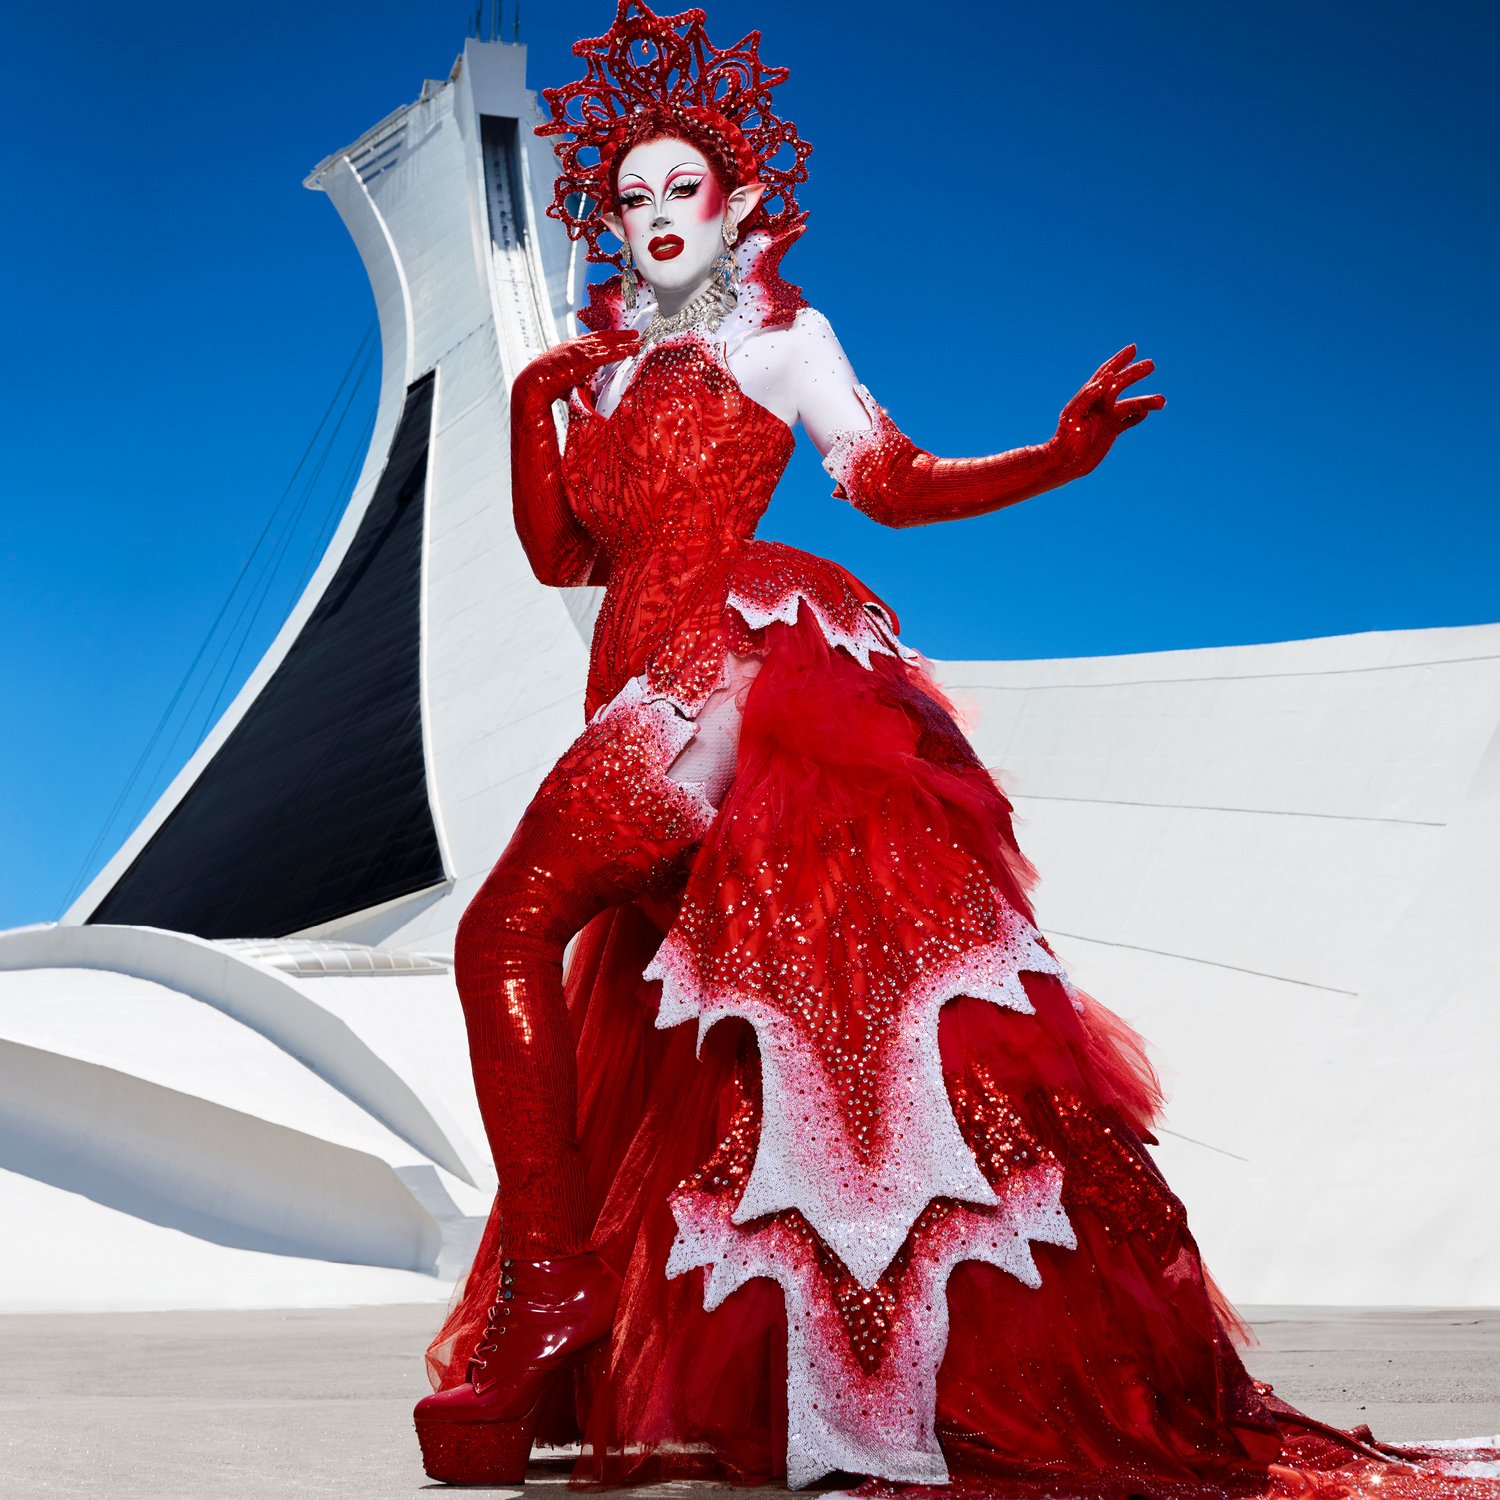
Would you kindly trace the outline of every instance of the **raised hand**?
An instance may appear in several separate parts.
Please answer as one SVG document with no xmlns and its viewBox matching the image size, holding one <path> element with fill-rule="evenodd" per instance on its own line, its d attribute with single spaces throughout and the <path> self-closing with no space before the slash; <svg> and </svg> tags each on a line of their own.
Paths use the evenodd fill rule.
<svg viewBox="0 0 1500 1500">
<path fill-rule="evenodd" d="M 580 384 L 597 368 L 634 355 L 640 348 L 640 334 L 633 330 L 609 330 L 567 340 L 546 351 L 522 370 L 516 380 L 511 400 L 540 399 L 549 404 L 565 395 L 574 387 Z"/>
<path fill-rule="evenodd" d="M 947 460 L 918 448 L 878 409 L 868 438 L 854 441 L 831 469 L 839 481 L 838 492 L 875 520 L 889 526 L 909 526 L 982 515 L 1058 487 L 1092 470 L 1105 456 L 1118 434 L 1166 404 L 1161 394 L 1122 398 L 1122 391 L 1155 370 L 1151 360 L 1134 361 L 1136 347 L 1132 344 L 1101 366 L 1064 409 L 1055 435 L 1044 442 L 983 458 Z"/>
<path fill-rule="evenodd" d="M 1129 345 L 1099 367 L 1063 410 L 1056 433 L 1050 444 L 1075 477 L 1090 472 L 1106 455 L 1118 435 L 1165 405 L 1165 397 L 1159 394 L 1122 397 L 1124 389 L 1151 374 L 1156 369 L 1151 359 L 1135 360 L 1136 345 Z"/>
</svg>

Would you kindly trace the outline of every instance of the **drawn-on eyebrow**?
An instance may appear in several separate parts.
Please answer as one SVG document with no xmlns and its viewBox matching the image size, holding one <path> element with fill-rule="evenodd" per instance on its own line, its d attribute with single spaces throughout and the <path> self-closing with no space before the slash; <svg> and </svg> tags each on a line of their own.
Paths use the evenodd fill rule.
<svg viewBox="0 0 1500 1500">
<path fill-rule="evenodd" d="M 684 169 L 699 174 L 706 174 L 708 169 L 705 163 L 683 162 L 675 165 L 667 172 L 663 187 L 670 185 L 675 175 Z M 648 182 L 641 174 L 627 174 L 619 180 L 619 186 L 622 191 L 626 182 L 632 180 L 648 192 L 652 191 Z"/>
</svg>

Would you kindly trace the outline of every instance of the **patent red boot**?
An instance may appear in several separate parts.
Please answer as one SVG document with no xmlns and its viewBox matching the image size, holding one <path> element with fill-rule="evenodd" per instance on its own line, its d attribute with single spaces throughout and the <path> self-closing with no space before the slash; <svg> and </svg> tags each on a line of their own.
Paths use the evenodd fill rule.
<svg viewBox="0 0 1500 1500">
<path fill-rule="evenodd" d="M 450 1484 L 522 1484 L 538 1420 L 546 1402 L 572 1374 L 584 1356 L 608 1338 L 619 1289 L 618 1276 L 594 1253 L 539 1261 L 503 1260 L 497 1297 L 489 1313 L 489 1324 L 468 1366 L 468 1383 L 428 1395 L 416 1405 L 414 1417 L 427 1475 Z"/>
</svg>

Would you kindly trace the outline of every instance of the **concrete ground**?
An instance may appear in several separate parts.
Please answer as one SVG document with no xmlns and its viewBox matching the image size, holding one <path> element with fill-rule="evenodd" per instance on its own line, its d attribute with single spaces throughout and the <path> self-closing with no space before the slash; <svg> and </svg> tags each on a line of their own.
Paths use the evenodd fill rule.
<svg viewBox="0 0 1500 1500">
<path fill-rule="evenodd" d="M 205 1500 L 322 1495 L 381 1500 L 439 1490 L 424 1477 L 409 1417 L 412 1402 L 426 1390 L 419 1355 L 441 1312 L 432 1306 L 399 1306 L 328 1310 L 0 1316 L 0 1495 L 7 1500 L 46 1496 L 97 1496 L 115 1500 Z M 1365 1421 L 1384 1439 L 1471 1437 L 1500 1433 L 1500 1311 L 1247 1308 L 1262 1342 L 1246 1355 L 1253 1372 L 1312 1415 L 1346 1426 Z M 527 1488 L 561 1491 L 567 1479 L 566 1459 L 535 1464 Z M 670 1494 L 713 1500 L 713 1486 L 679 1484 L 633 1494 L 636 1500 Z M 520 1491 L 472 1490 L 464 1493 L 517 1495 Z"/>
</svg>

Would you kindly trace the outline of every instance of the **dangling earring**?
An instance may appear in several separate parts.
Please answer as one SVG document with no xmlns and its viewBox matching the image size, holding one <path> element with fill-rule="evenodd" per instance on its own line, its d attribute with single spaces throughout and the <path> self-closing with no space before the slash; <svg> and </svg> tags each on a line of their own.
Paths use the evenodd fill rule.
<svg viewBox="0 0 1500 1500">
<path fill-rule="evenodd" d="M 622 281 L 624 306 L 629 311 L 634 311 L 637 304 L 638 281 L 633 262 L 630 246 L 627 240 L 622 249 Z"/>
<path fill-rule="evenodd" d="M 739 279 L 738 266 L 731 249 L 737 240 L 737 226 L 733 226 L 726 219 L 721 231 L 724 246 L 714 265 L 714 272 L 719 284 L 719 298 L 726 311 L 737 305 L 738 298 L 737 287 Z"/>
</svg>

